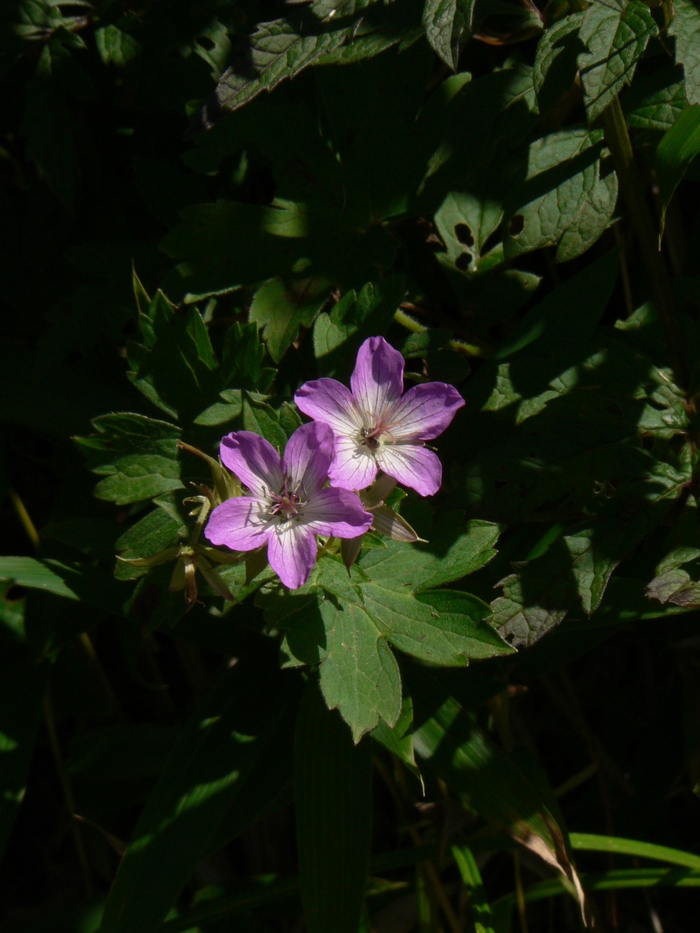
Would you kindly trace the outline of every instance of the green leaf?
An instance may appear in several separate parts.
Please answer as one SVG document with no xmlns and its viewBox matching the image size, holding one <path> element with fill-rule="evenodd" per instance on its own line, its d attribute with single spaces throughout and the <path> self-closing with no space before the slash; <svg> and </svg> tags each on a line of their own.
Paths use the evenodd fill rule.
<svg viewBox="0 0 700 933">
<path fill-rule="evenodd" d="M 289 732 L 298 697 L 298 682 L 294 674 L 261 674 L 261 667 L 275 662 L 268 651 L 252 651 L 217 682 L 181 735 L 139 820 L 106 903 L 101 933 L 150 933 L 157 930 L 199 863 L 214 850 L 222 822 L 232 820 L 235 812 L 251 822 L 257 815 L 248 808 L 248 794 L 255 791 L 250 785 L 256 764 L 268 748 Z"/>
<path fill-rule="evenodd" d="M 674 18 L 668 29 L 668 34 L 675 37 L 676 51 L 676 62 L 682 65 L 685 77 L 685 96 L 690 104 L 700 104 L 700 11 L 693 0 L 674 0 L 673 7 Z"/>
<path fill-rule="evenodd" d="M 156 508 L 137 521 L 120 536 L 116 543 L 115 548 L 123 558 L 129 559 L 151 557 L 166 549 L 174 546 L 187 536 L 187 525 L 182 518 L 173 516 L 162 508 Z M 117 579 L 135 579 L 146 574 L 147 568 L 131 566 L 117 561 L 116 573 Z"/>
<path fill-rule="evenodd" d="M 282 454 L 287 441 L 287 433 L 280 423 L 278 415 L 268 404 L 245 393 L 243 398 L 242 419 L 244 429 L 260 435 L 268 440 Z"/>
<path fill-rule="evenodd" d="M 128 349 L 129 361 L 134 370 L 128 374 L 131 382 L 155 405 L 172 416 L 186 419 L 201 410 L 203 404 L 216 397 L 222 386 L 221 376 L 206 327 L 197 308 L 187 308 L 179 314 L 160 290 L 154 298 L 145 314 L 140 314 L 139 321 L 144 341 L 140 344 L 132 343 Z"/>
<path fill-rule="evenodd" d="M 121 505 L 144 500 L 181 487 L 179 463 L 177 457 L 177 442 L 181 433 L 179 428 L 169 423 L 154 420 L 138 414 L 122 413 L 99 416 L 92 423 L 98 434 L 75 439 L 93 472 L 106 476 L 95 488 L 95 496 Z"/>
<path fill-rule="evenodd" d="M 364 552 L 349 574 L 337 559 L 320 559 L 305 587 L 293 595 L 265 600 L 268 622 L 285 630 L 287 654 L 303 664 L 320 665 L 320 686 L 329 708 L 337 708 L 352 730 L 355 741 L 376 726 L 380 719 L 393 729 L 401 712 L 401 684 L 398 667 L 389 645 L 422 660 L 449 666 L 465 666 L 469 660 L 509 653 L 510 649 L 485 621 L 489 607 L 469 594 L 430 589 L 473 572 L 493 557 L 499 527 L 483 522 L 465 523 L 462 534 L 454 532 L 459 526 L 454 517 L 433 529 L 432 544 L 439 556 L 417 546 L 389 541 L 386 548 L 375 548 Z"/>
<path fill-rule="evenodd" d="M 660 141 L 656 151 L 656 166 L 659 191 L 662 206 L 661 221 L 662 231 L 666 211 L 675 190 L 690 164 L 700 152 L 700 104 L 694 104 L 686 107 Z"/>
<path fill-rule="evenodd" d="M 585 13 L 573 13 L 557 21 L 546 31 L 538 44 L 533 71 L 533 81 L 539 108 L 542 113 L 548 110 L 565 94 L 570 90 L 578 74 L 578 63 L 577 58 L 582 49 L 582 43 L 579 37 L 579 32 Z"/>
<path fill-rule="evenodd" d="M 428 41 L 436 53 L 453 71 L 457 71 L 459 57 L 461 49 L 471 37 L 474 27 L 476 0 L 426 0 L 423 13 L 423 24 Z"/>
<path fill-rule="evenodd" d="M 392 5 L 379 4 L 376 0 L 314 0 L 308 6 L 298 7 L 286 18 L 260 24 L 239 54 L 239 58 L 223 75 L 202 117 L 204 127 L 216 121 L 221 110 L 235 110 L 265 90 L 269 91 L 285 79 L 294 77 L 307 67 L 317 63 L 329 64 L 334 60 L 330 55 L 355 42 L 362 46 L 360 52 L 350 50 L 350 60 L 361 55 L 373 55 L 403 40 L 401 9 L 394 10 Z"/>
<path fill-rule="evenodd" d="M 623 101 L 627 122 L 630 127 L 664 132 L 670 128 L 688 104 L 685 92 L 682 71 L 677 65 L 656 69 L 651 75 L 638 75 Z"/>
<path fill-rule="evenodd" d="M 558 132 L 531 143 L 526 177 L 521 187 L 514 193 L 507 223 L 507 234 L 503 241 L 507 259 L 545 246 L 556 246 L 556 262 L 564 262 L 579 256 L 592 246 L 612 221 L 618 194 L 617 178 L 610 165 L 601 161 L 603 153 L 603 133 L 597 130 L 573 129 Z"/>
<path fill-rule="evenodd" d="M 240 389 L 227 389 L 220 393 L 221 400 L 208 407 L 195 418 L 193 423 L 202 426 L 219 426 L 228 425 L 241 415 L 243 410 L 243 395 Z"/>
<path fill-rule="evenodd" d="M 335 305 L 330 313 L 321 313 L 315 321 L 313 333 L 314 350 L 320 373 L 330 376 L 335 375 L 340 367 L 352 365 L 359 345 L 366 337 L 386 331 L 405 293 L 405 281 L 403 277 L 392 277 L 380 283 L 367 283 L 359 292 L 349 291 Z"/>
<path fill-rule="evenodd" d="M 297 337 L 301 327 L 309 327 L 327 299 L 330 285 L 328 281 L 311 279 L 301 280 L 290 285 L 278 278 L 269 281 L 256 292 L 250 308 L 250 321 L 263 329 L 263 334 L 268 351 L 274 362 L 278 363 Z"/>
<path fill-rule="evenodd" d="M 480 198 L 468 192 L 449 192 L 435 216 L 435 221 L 447 249 L 447 255 L 438 254 L 440 261 L 446 260 L 450 264 L 455 265 L 460 258 L 468 257 L 470 271 L 477 269 L 485 243 L 497 229 L 503 217 L 503 207 L 499 202 L 488 198 Z"/>
<path fill-rule="evenodd" d="M 579 55 L 579 65 L 589 123 L 593 123 L 601 114 L 623 87 L 632 81 L 637 63 L 642 56 L 651 37 L 658 35 L 658 29 L 649 9 L 641 0 L 629 0 L 621 9 L 599 3 L 593 3 L 585 12 L 579 35 L 587 50 Z"/>
<path fill-rule="evenodd" d="M 128 64 L 141 54 L 142 47 L 133 37 L 113 24 L 95 29 L 95 43 L 100 57 L 105 65 L 113 65 L 121 68 Z"/>
<path fill-rule="evenodd" d="M 372 824 L 371 745 L 367 740 L 356 747 L 340 717 L 325 707 L 316 682 L 312 680 L 307 687 L 296 724 L 294 762 L 294 795 L 301 892 L 307 930 L 311 933 L 357 933 L 363 906 L 369 863 Z"/>
<path fill-rule="evenodd" d="M 46 561 L 28 557 L 4 557 L 0 558 L 0 580 L 12 584 L 34 589 L 72 599 L 80 599 L 65 577 L 66 573 L 70 573 L 72 569 L 55 561 Z"/>
<path fill-rule="evenodd" d="M 255 389 L 262 392 L 266 391 L 276 371 L 263 366 L 265 358 L 265 347 L 260 338 L 258 327 L 254 323 L 242 324 L 237 321 L 227 330 L 223 349 L 221 367 L 224 384 L 243 389 Z"/>
<path fill-rule="evenodd" d="M 394 726 L 390 728 L 385 722 L 379 722 L 370 734 L 374 739 L 396 757 L 420 780 L 420 774 L 416 764 L 413 743 L 413 706 L 411 697 L 404 692 L 400 715 Z"/>
</svg>

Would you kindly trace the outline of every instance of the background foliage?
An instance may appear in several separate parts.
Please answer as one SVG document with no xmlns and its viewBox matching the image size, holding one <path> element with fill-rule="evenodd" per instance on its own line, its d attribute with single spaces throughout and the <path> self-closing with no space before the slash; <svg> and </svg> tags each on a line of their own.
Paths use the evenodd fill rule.
<svg viewBox="0 0 700 933">
<path fill-rule="evenodd" d="M 539 929 L 692 930 L 689 888 L 700 884 L 698 628 L 700 553 L 697 500 L 700 82 L 700 11 L 695 0 L 551 0 L 312 0 L 308 2 L 13 0 L 4 5 L 0 30 L 0 189 L 4 340 L 0 344 L 2 534 L 0 654 L 0 906 L 3 930 L 62 933 L 238 930 L 325 933 Z M 456 384 L 467 404 L 438 443 L 444 486 L 434 501 L 396 494 L 391 502 L 429 543 L 412 545 L 371 536 L 349 574 L 333 552 L 321 558 L 305 588 L 285 595 L 262 561 L 227 562 L 207 549 L 192 514 L 193 485 L 230 483 L 214 459 L 223 433 L 244 427 L 281 448 L 302 421 L 290 399 L 302 381 L 324 375 L 347 381 L 360 342 L 381 333 L 407 358 L 407 381 L 440 380 Z"/>
</svg>

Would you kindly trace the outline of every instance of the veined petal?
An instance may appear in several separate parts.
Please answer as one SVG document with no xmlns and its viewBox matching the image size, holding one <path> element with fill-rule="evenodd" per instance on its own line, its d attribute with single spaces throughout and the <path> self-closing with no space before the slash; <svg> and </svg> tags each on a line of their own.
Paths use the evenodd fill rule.
<svg viewBox="0 0 700 933">
<path fill-rule="evenodd" d="M 328 488 L 319 491 L 303 510 L 302 523 L 315 534 L 345 538 L 353 538 L 366 532 L 372 524 L 373 516 L 364 509 L 357 495 L 344 488 Z"/>
<path fill-rule="evenodd" d="M 335 443 L 335 455 L 330 470 L 329 475 L 332 486 L 351 490 L 367 488 L 373 482 L 377 473 L 377 465 L 372 454 L 366 446 L 360 443 L 353 437 L 336 436 Z"/>
<path fill-rule="evenodd" d="M 264 544 L 275 523 L 268 518 L 267 503 L 261 499 L 250 497 L 234 497 L 223 502 L 213 510 L 204 531 L 206 538 L 214 545 L 224 545 L 233 550 L 242 551 L 252 550 Z"/>
<path fill-rule="evenodd" d="M 391 414 L 391 423 L 388 427 L 388 432 L 395 442 L 425 441 L 437 437 L 450 425 L 456 413 L 465 403 L 458 391 L 451 385 L 435 382 L 414 386 L 404 395 Z"/>
<path fill-rule="evenodd" d="M 440 488 L 442 477 L 442 468 L 440 460 L 435 453 L 421 446 L 405 444 L 383 445 L 375 453 L 376 460 L 381 469 L 389 475 L 396 478 L 400 483 L 413 489 L 423 496 L 434 495 Z"/>
<path fill-rule="evenodd" d="M 295 394 L 294 399 L 299 409 L 307 416 L 330 426 L 337 435 L 354 433 L 361 426 L 362 422 L 356 411 L 355 403 L 349 389 L 336 380 L 328 377 L 304 383 Z"/>
<path fill-rule="evenodd" d="M 270 565 L 280 578 L 283 584 L 291 589 L 299 588 L 307 581 L 316 560 L 316 541 L 311 531 L 301 523 L 289 522 L 277 525 L 268 540 L 268 558 Z"/>
<path fill-rule="evenodd" d="M 364 341 L 358 352 L 355 368 L 351 377 L 351 389 L 361 414 L 373 415 L 379 422 L 382 417 L 399 399 L 403 391 L 404 360 L 402 354 L 390 346 L 383 337 L 371 337 Z"/>
<path fill-rule="evenodd" d="M 288 441 L 283 458 L 284 470 L 290 481 L 290 487 L 293 492 L 302 483 L 306 497 L 312 497 L 323 485 L 327 478 L 334 451 L 334 438 L 332 430 L 327 424 L 316 421 L 303 425 L 294 432 Z"/>
<path fill-rule="evenodd" d="M 246 431 L 237 431 L 222 438 L 220 451 L 222 463 L 230 470 L 253 492 L 263 496 L 269 490 L 279 493 L 283 484 L 281 461 L 280 455 L 267 440 L 256 434 Z"/>
</svg>

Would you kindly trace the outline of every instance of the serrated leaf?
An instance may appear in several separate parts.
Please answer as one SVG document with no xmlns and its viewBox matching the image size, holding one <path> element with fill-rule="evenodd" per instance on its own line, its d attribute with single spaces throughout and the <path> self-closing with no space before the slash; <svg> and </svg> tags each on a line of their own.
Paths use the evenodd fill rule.
<svg viewBox="0 0 700 933">
<path fill-rule="evenodd" d="M 267 349 L 274 362 L 278 363 L 297 337 L 301 327 L 309 327 L 327 299 L 330 288 L 330 281 L 310 279 L 297 281 L 292 285 L 278 278 L 266 282 L 256 293 L 250 308 L 250 321 L 262 329 Z"/>
<path fill-rule="evenodd" d="M 132 343 L 128 349 L 129 361 L 133 369 L 128 375 L 129 379 L 152 403 L 171 416 L 186 419 L 193 416 L 209 400 L 215 398 L 222 387 L 222 381 L 207 329 L 198 310 L 192 307 L 179 314 L 160 290 L 152 301 L 146 313 L 138 317 L 144 341 L 140 344 Z"/>
<path fill-rule="evenodd" d="M 99 416 L 92 423 L 98 434 L 75 439 L 93 472 L 107 476 L 95 488 L 95 496 L 121 505 L 144 500 L 181 487 L 179 463 L 177 457 L 177 444 L 181 431 L 175 425 L 130 413 Z"/>
<path fill-rule="evenodd" d="M 499 226 L 503 216 L 503 207 L 499 202 L 488 198 L 481 198 L 466 192 L 450 192 L 434 216 L 436 224 L 447 249 L 446 259 L 453 265 L 466 254 L 469 258 L 470 269 L 476 269 L 486 242 Z M 442 260 L 442 253 L 437 257 Z"/>
<path fill-rule="evenodd" d="M 585 12 L 579 35 L 587 50 L 579 55 L 578 59 L 588 120 L 593 123 L 625 85 L 632 81 L 637 63 L 642 56 L 651 37 L 658 35 L 658 29 L 649 9 L 641 0 L 629 0 L 621 10 L 594 2 Z"/>
<path fill-rule="evenodd" d="M 243 429 L 258 434 L 265 438 L 281 453 L 283 452 L 287 441 L 287 433 L 281 425 L 277 413 L 267 403 L 253 398 L 246 392 L 243 398 L 242 417 Z"/>
<path fill-rule="evenodd" d="M 161 508 L 156 508 L 148 513 L 128 529 L 117 541 L 115 547 L 122 557 L 128 559 L 150 557 L 165 549 L 172 547 L 186 537 L 187 527 L 179 516 L 173 516 Z M 115 572 L 118 579 L 135 579 L 147 573 L 147 568 L 134 567 L 118 561 Z"/>
<path fill-rule="evenodd" d="M 535 141 L 530 147 L 526 178 L 521 188 L 514 193 L 507 221 L 507 234 L 504 240 L 505 255 L 509 258 L 546 246 L 556 246 L 556 262 L 564 262 L 579 256 L 592 246 L 612 221 L 618 194 L 617 177 L 610 167 L 601 162 L 604 144 L 602 132 L 573 129 L 559 132 Z"/>
<path fill-rule="evenodd" d="M 652 75 L 638 75 L 623 101 L 627 122 L 630 127 L 664 132 L 670 128 L 687 105 L 682 69 L 676 65 L 655 70 Z"/>
<path fill-rule="evenodd" d="M 252 36 L 238 48 L 236 61 L 223 75 L 211 100 L 200 117 L 201 126 L 211 126 L 223 110 L 234 110 L 251 100 L 264 90 L 270 91 L 283 80 L 294 77 L 307 67 L 325 59 L 326 64 L 335 60 L 330 57 L 357 38 L 363 50 L 350 55 L 350 60 L 373 55 L 403 40 L 407 31 L 401 7 L 396 10 L 375 0 L 314 0 L 308 5 L 297 5 L 287 18 L 259 24 Z"/>
<path fill-rule="evenodd" d="M 193 424 L 204 426 L 221 426 L 229 424 L 242 414 L 243 406 L 243 396 L 241 391 L 237 389 L 228 389 L 220 393 L 221 401 L 216 402 L 198 415 L 194 420 Z"/>
<path fill-rule="evenodd" d="M 395 725 L 391 728 L 384 722 L 379 722 L 371 733 L 372 738 L 394 755 L 420 780 L 420 774 L 416 764 L 413 743 L 413 706 L 411 697 L 404 692 L 401 712 Z"/>
<path fill-rule="evenodd" d="M 475 14 L 476 0 L 426 0 L 423 13 L 423 26 L 429 43 L 436 53 L 453 71 L 457 71 L 459 57 L 461 49 L 471 37 L 475 23 Z"/>
<path fill-rule="evenodd" d="M 65 578 L 66 574 L 71 572 L 71 568 L 54 561 L 47 561 L 26 557 L 8 557 L 2 556 L 0 560 L 0 580 L 12 584 L 40 590 L 44 592 L 72 599 L 79 599 L 78 595 Z"/>
<path fill-rule="evenodd" d="M 392 277 L 380 283 L 367 283 L 361 290 L 348 292 L 336 303 L 330 313 L 321 313 L 315 321 L 313 333 L 314 350 L 320 374 L 333 376 L 343 364 L 351 364 L 362 340 L 371 335 L 385 332 L 405 293 L 405 281 L 403 277 Z"/>
<path fill-rule="evenodd" d="M 311 933 L 357 933 L 364 900 L 369 864 L 372 823 L 372 767 L 370 743 L 366 741 L 355 747 L 346 727 L 338 715 L 325 707 L 316 682 L 308 683 L 296 724 L 294 758 L 294 796 L 301 893 L 307 930 Z"/>
<path fill-rule="evenodd" d="M 358 741 L 364 733 L 375 728 L 380 719 L 393 729 L 401 710 L 401 683 L 398 667 L 389 645 L 420 659 L 446 666 L 465 666 L 471 659 L 509 653 L 510 649 L 485 621 L 489 611 L 483 602 L 466 594 L 426 589 L 470 573 L 492 558 L 499 528 L 487 523 L 467 523 L 463 537 L 451 543 L 446 524 L 434 534 L 446 553 L 440 556 L 417 552 L 418 546 L 389 541 L 386 549 L 378 548 L 365 552 L 348 573 L 337 560 L 322 559 L 316 566 L 308 583 L 297 595 L 265 601 L 268 622 L 285 630 L 287 654 L 305 664 L 320 665 L 320 684 L 327 706 L 338 709 Z M 385 553 L 384 561 L 375 559 Z"/>
<path fill-rule="evenodd" d="M 674 0 L 673 5 L 674 18 L 668 29 L 668 34 L 674 36 L 676 45 L 676 62 L 682 65 L 685 78 L 685 96 L 690 104 L 700 104 L 700 11 L 696 3 L 691 0 Z"/>
</svg>

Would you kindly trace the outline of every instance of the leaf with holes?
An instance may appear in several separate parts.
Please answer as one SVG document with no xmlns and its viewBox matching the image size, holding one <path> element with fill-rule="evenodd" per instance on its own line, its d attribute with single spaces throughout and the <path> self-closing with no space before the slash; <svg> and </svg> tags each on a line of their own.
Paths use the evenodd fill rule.
<svg viewBox="0 0 700 933">
<path fill-rule="evenodd" d="M 525 181 L 513 194 L 507 221 L 507 232 L 504 242 L 506 258 L 513 258 L 523 253 L 548 246 L 556 247 L 555 261 L 564 262 L 579 256 L 592 246 L 612 221 L 618 194 L 617 178 L 609 161 L 604 159 L 602 132 L 597 130 L 573 129 L 558 132 L 535 141 L 530 147 Z"/>
</svg>

